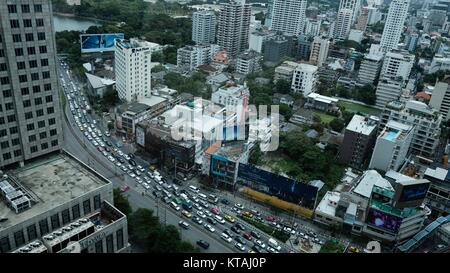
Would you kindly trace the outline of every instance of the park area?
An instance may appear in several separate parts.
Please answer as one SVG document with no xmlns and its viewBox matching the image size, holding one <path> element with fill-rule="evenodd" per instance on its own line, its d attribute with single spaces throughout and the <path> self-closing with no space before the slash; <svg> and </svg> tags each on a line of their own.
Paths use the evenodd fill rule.
<svg viewBox="0 0 450 273">
<path fill-rule="evenodd" d="M 377 115 L 382 111 L 378 109 L 370 106 L 349 102 L 344 101 L 340 101 L 338 104 L 341 108 L 344 107 L 346 111 L 348 111 L 354 113 L 359 113 L 357 112 L 364 114 Z"/>
</svg>

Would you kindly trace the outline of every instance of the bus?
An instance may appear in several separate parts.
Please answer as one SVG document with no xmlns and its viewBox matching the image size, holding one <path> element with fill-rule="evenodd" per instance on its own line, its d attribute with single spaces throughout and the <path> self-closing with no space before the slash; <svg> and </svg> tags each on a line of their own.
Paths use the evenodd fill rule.
<svg viewBox="0 0 450 273">
<path fill-rule="evenodd" d="M 208 201 L 213 204 L 217 204 L 218 202 L 218 197 L 212 194 L 211 193 L 208 197 Z"/>
<path fill-rule="evenodd" d="M 187 210 L 188 211 L 192 211 L 192 207 L 191 203 L 187 200 L 183 200 L 182 205 L 183 209 Z"/>
</svg>

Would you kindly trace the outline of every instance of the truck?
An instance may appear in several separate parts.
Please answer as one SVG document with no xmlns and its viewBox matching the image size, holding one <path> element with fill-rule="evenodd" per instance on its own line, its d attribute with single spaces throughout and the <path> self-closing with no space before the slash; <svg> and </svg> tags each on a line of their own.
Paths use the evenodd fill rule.
<svg viewBox="0 0 450 273">
<path fill-rule="evenodd" d="M 282 250 L 281 249 L 281 246 L 279 246 L 277 241 L 275 239 L 271 238 L 269 238 L 268 241 L 268 245 L 272 247 L 278 251 Z"/>
</svg>

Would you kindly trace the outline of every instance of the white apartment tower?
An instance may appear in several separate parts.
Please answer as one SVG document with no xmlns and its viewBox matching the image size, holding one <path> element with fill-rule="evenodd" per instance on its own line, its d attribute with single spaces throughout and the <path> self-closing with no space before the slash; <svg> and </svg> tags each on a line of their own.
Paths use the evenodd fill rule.
<svg viewBox="0 0 450 273">
<path fill-rule="evenodd" d="M 310 64 L 301 63 L 296 67 L 294 71 L 291 85 L 291 89 L 296 93 L 303 93 L 304 97 L 311 93 L 313 93 L 316 89 L 317 82 L 318 78 L 318 67 Z"/>
<path fill-rule="evenodd" d="M 310 59 L 309 58 L 310 63 L 319 67 L 321 67 L 326 60 L 327 59 L 330 43 L 329 39 L 323 37 L 317 36 L 315 36 L 311 46 L 311 50 Z"/>
<path fill-rule="evenodd" d="M 277 31 L 280 31 L 288 35 L 296 35 L 303 34 L 305 29 L 306 16 L 306 12 L 307 0 L 273 0 L 272 13 L 272 19 L 270 29 Z"/>
<path fill-rule="evenodd" d="M 210 63 L 212 59 L 212 57 L 220 48 L 219 46 L 212 44 L 208 45 L 188 45 L 178 49 L 177 52 L 177 66 L 180 70 L 185 71 L 193 71 L 198 67 L 202 65 Z"/>
<path fill-rule="evenodd" d="M 115 42 L 115 65 L 116 87 L 117 92 L 120 99 L 129 102 L 136 101 L 141 98 L 150 97 L 151 95 L 151 63 L 152 43 L 135 39 L 128 40 L 122 39 L 117 39 Z"/>
<path fill-rule="evenodd" d="M 192 40 L 197 44 L 207 44 L 214 43 L 216 34 L 216 17 L 213 11 L 207 10 L 203 10 L 201 11 L 197 11 L 193 13 L 192 20 Z"/>
<path fill-rule="evenodd" d="M 245 0 L 237 1 L 232 0 L 231 2 L 223 4 L 221 6 L 219 14 L 219 19 L 217 37 L 217 44 L 227 50 L 228 54 L 231 58 L 236 58 L 239 53 L 246 50 L 248 48 L 249 38 L 249 33 L 251 14 L 251 5 L 245 3 Z"/>
<path fill-rule="evenodd" d="M 352 21 L 353 11 L 350 9 L 340 9 L 338 12 L 336 20 L 334 23 L 334 26 L 332 34 L 333 38 L 337 39 L 338 40 L 345 40 L 347 39 L 350 32 Z"/>
<path fill-rule="evenodd" d="M 415 61 L 415 56 L 405 51 L 392 50 L 386 53 L 380 75 L 383 77 L 402 77 L 403 81 L 408 80 L 410 73 Z"/>
<path fill-rule="evenodd" d="M 360 12 L 361 6 L 361 0 L 342 0 L 340 1 L 339 10 L 344 9 L 348 9 L 352 10 L 352 23 L 355 23 Z"/>
<path fill-rule="evenodd" d="M 404 23 L 406 19 L 410 0 L 392 0 L 391 4 L 389 5 L 389 9 L 383 32 L 380 44 L 385 52 L 389 51 L 392 49 L 396 49 L 400 39 L 403 29 Z"/>
</svg>

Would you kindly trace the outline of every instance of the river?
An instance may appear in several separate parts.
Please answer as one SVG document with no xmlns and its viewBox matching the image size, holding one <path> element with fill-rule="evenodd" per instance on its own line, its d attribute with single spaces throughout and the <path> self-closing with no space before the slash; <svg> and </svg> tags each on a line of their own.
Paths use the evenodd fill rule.
<svg viewBox="0 0 450 273">
<path fill-rule="evenodd" d="M 76 17 L 65 16 L 57 15 L 53 15 L 53 20 L 54 24 L 55 32 L 58 32 L 66 30 L 71 31 L 71 30 L 78 31 L 83 31 L 87 30 L 90 26 L 96 25 L 100 25 L 98 21 L 87 19 Z"/>
</svg>

